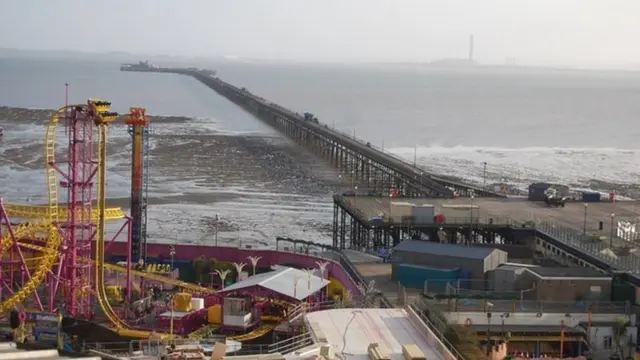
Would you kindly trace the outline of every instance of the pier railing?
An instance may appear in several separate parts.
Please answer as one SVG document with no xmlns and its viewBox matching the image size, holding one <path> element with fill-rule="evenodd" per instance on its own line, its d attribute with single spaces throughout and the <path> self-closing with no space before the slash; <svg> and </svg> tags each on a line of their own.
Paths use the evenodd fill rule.
<svg viewBox="0 0 640 360">
<path fill-rule="evenodd" d="M 565 226 L 555 221 L 547 219 L 536 219 L 533 223 L 533 227 L 540 232 L 567 245 L 576 249 L 587 253 L 606 264 L 612 266 L 612 270 L 622 270 L 634 274 L 640 274 L 640 258 L 633 254 L 635 251 L 640 250 L 638 246 L 618 237 L 614 233 L 612 238 L 612 233 L 604 231 L 602 236 L 596 236 L 592 234 Z M 620 243 L 628 247 L 628 251 L 624 252 L 617 252 L 614 250 Z"/>
<path fill-rule="evenodd" d="M 626 302 L 599 301 L 567 302 L 562 301 L 514 300 L 477 299 L 469 298 L 457 298 L 459 299 L 439 300 L 431 301 L 430 305 L 445 312 L 487 312 L 520 313 L 557 313 L 561 314 L 574 313 L 615 314 L 628 314 L 631 309 L 630 305 Z"/>
</svg>

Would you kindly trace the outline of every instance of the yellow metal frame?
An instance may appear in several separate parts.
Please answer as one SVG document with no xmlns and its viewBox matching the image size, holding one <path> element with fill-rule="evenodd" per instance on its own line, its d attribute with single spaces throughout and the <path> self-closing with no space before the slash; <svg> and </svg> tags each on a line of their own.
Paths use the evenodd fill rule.
<svg viewBox="0 0 640 360">
<path fill-rule="evenodd" d="M 14 217 L 34 218 L 41 219 L 48 219 L 50 216 L 50 205 L 29 205 L 10 203 L 5 203 L 4 206 L 5 210 L 9 216 Z M 125 218 L 125 212 L 120 208 L 110 208 L 106 209 L 106 220 L 119 220 Z M 58 206 L 58 215 L 61 220 L 66 220 L 67 214 L 67 206 Z M 98 209 L 92 209 L 91 220 L 96 221 L 98 217 Z M 84 208 L 82 212 L 87 212 Z M 81 216 L 86 216 L 86 214 L 82 214 Z"/>
</svg>

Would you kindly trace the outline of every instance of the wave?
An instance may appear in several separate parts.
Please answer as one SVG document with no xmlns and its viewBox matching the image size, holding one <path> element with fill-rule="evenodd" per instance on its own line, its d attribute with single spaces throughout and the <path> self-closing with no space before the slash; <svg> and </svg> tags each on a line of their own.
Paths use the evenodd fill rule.
<svg viewBox="0 0 640 360">
<path fill-rule="evenodd" d="M 635 184 L 640 176 L 640 149 L 620 149 L 608 147 L 600 148 L 529 147 L 517 148 L 460 146 L 448 147 L 434 145 L 426 147 L 419 146 L 415 148 L 404 147 L 390 148 L 389 152 L 410 162 L 416 161 L 417 165 L 428 171 L 445 175 L 454 176 L 477 183 L 506 182 L 525 185 L 537 181 L 559 182 L 604 191 L 611 189 L 597 188 L 603 184 Z"/>
<path fill-rule="evenodd" d="M 640 154 L 640 148 L 636 149 L 631 149 L 607 147 L 575 147 L 571 148 L 561 147 L 544 147 L 540 146 L 536 147 L 511 148 L 501 147 L 463 146 L 465 145 L 459 145 L 451 147 L 446 147 L 435 144 L 430 146 L 406 147 L 396 147 L 387 150 L 393 153 L 410 153 L 413 155 L 416 150 L 419 155 L 426 152 L 431 154 L 436 153 L 471 153 L 512 152 L 538 152 L 561 153 L 631 153 Z"/>
</svg>

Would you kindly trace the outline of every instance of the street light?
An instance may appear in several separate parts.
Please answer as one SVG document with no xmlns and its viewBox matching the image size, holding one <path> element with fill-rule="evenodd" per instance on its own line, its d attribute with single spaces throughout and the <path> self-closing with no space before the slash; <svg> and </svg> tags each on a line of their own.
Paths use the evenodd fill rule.
<svg viewBox="0 0 640 360">
<path fill-rule="evenodd" d="M 236 282 L 239 282 L 240 280 L 240 276 L 242 271 L 246 265 L 245 263 L 239 262 L 241 263 L 232 262 L 232 264 L 236 270 L 237 273 Z"/>
<path fill-rule="evenodd" d="M 469 229 L 470 231 L 468 239 L 468 243 L 471 243 L 472 236 L 473 230 L 473 217 L 474 199 L 475 197 L 473 193 L 470 198 L 471 199 L 470 214 Z"/>
<path fill-rule="evenodd" d="M 259 261 L 262 257 L 258 256 L 249 256 L 248 255 L 247 260 L 248 258 L 252 266 L 252 276 L 255 276 L 256 270 L 257 265 Z"/>
<path fill-rule="evenodd" d="M 174 266 L 174 257 L 176 254 L 175 246 L 173 245 L 169 245 L 169 253 L 171 260 L 171 264 L 170 262 L 171 268 L 170 270 L 173 274 Z"/>
<path fill-rule="evenodd" d="M 483 162 L 483 188 L 487 189 L 486 188 L 486 184 L 487 166 L 487 162 Z"/>
<path fill-rule="evenodd" d="M 611 220 L 610 227 L 610 242 L 609 247 L 612 251 L 613 249 L 613 245 L 614 227 L 614 221 L 615 215 L 616 214 L 612 213 L 610 215 Z"/>
<path fill-rule="evenodd" d="M 298 276 L 297 276 L 293 278 L 294 286 L 294 291 L 293 296 L 296 300 L 297 298 L 297 290 L 298 284 L 302 279 L 302 277 Z"/>
<path fill-rule="evenodd" d="M 218 246 L 218 223 L 220 218 L 218 213 L 216 213 L 215 218 L 215 246 Z"/>
<path fill-rule="evenodd" d="M 228 269 L 221 270 L 217 269 L 213 271 L 215 271 L 221 279 L 222 284 L 221 287 L 223 290 L 225 286 L 225 280 L 228 275 L 230 272 L 230 270 Z"/>
<path fill-rule="evenodd" d="M 583 235 L 587 236 L 586 235 L 587 217 L 587 215 L 588 203 L 584 203 L 584 214 L 583 231 Z"/>
<path fill-rule="evenodd" d="M 329 264 L 329 262 L 327 261 L 316 261 L 315 263 L 317 264 L 319 269 L 320 269 L 321 277 L 324 281 L 325 277 L 325 273 L 327 276 L 327 281 L 328 279 L 327 268 Z M 329 289 L 328 285 L 324 288 L 326 288 L 326 300 L 330 299 L 329 298 Z"/>
</svg>

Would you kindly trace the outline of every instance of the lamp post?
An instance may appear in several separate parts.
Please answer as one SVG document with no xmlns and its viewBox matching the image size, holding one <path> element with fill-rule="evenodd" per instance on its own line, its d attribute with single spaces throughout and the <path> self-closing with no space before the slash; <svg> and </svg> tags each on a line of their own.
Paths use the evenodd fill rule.
<svg viewBox="0 0 640 360">
<path fill-rule="evenodd" d="M 491 320 L 492 314 L 489 310 L 486 314 L 487 318 L 487 327 L 488 325 L 487 332 L 487 342 L 489 347 L 491 347 Z"/>
<path fill-rule="evenodd" d="M 174 297 L 172 294 L 169 299 L 170 311 L 170 317 L 171 315 L 170 322 L 170 339 L 172 345 L 174 342 L 174 335 L 173 337 L 174 329 Z"/>
<path fill-rule="evenodd" d="M 218 213 L 216 213 L 215 218 L 215 230 L 214 234 L 215 240 L 215 246 L 218 246 L 218 225 L 220 218 Z"/>
<path fill-rule="evenodd" d="M 247 258 L 250 262 L 252 266 L 252 276 L 255 276 L 256 270 L 257 265 L 259 261 L 262 257 L 258 256 L 248 256 Z"/>
<path fill-rule="evenodd" d="M 486 184 L 487 166 L 487 162 L 483 162 L 483 188 L 487 189 L 486 188 Z"/>
<path fill-rule="evenodd" d="M 325 277 L 326 274 L 328 279 L 327 269 L 329 264 L 329 262 L 325 261 L 316 261 L 315 263 L 317 264 L 319 269 L 320 269 L 321 277 L 324 281 Z M 328 300 L 329 296 L 329 288 L 327 284 L 326 289 L 326 300 Z"/>
<path fill-rule="evenodd" d="M 470 213 L 469 230 L 470 230 L 468 239 L 468 243 L 471 243 L 472 236 L 473 230 L 473 212 L 475 195 L 473 193 L 470 198 L 471 200 Z"/>
<path fill-rule="evenodd" d="M 237 273 L 236 282 L 240 281 L 239 280 L 240 275 L 242 271 L 246 265 L 245 263 L 240 263 L 232 262 L 232 263 L 235 268 Z"/>
<path fill-rule="evenodd" d="M 389 222 L 390 224 L 393 223 L 392 210 L 392 204 L 393 194 L 392 191 L 389 195 L 389 213 L 388 218 L 389 216 Z"/>
<path fill-rule="evenodd" d="M 505 323 L 505 319 L 509 317 L 511 315 L 508 313 L 504 313 L 500 315 L 502 316 L 501 317 L 502 333 L 503 340 L 506 340 Z"/>
<path fill-rule="evenodd" d="M 615 215 L 616 214 L 612 213 L 610 215 L 611 220 L 610 225 L 610 236 L 609 247 L 612 251 L 613 249 L 613 245 L 614 227 L 614 221 Z"/>
<path fill-rule="evenodd" d="M 209 271 L 210 279 L 210 285 L 213 290 L 214 285 L 213 283 L 214 275 L 216 275 L 216 272 L 215 271 L 211 271 L 210 273 Z"/>
<path fill-rule="evenodd" d="M 295 276 L 293 280 L 294 286 L 294 290 L 293 297 L 297 299 L 297 287 L 299 282 L 302 278 L 303 277 Z"/>
<path fill-rule="evenodd" d="M 170 260 L 171 272 L 173 275 L 174 263 L 174 258 L 176 253 L 174 245 L 169 245 L 169 250 Z"/>
<path fill-rule="evenodd" d="M 311 279 L 315 271 L 315 269 L 303 269 L 303 270 L 307 277 L 307 281 L 308 289 L 310 289 L 311 281 Z"/>
<path fill-rule="evenodd" d="M 353 186 L 354 192 L 354 207 L 356 212 L 358 212 L 357 203 L 357 194 L 358 186 L 356 185 Z"/>
<path fill-rule="evenodd" d="M 227 269 L 223 270 L 220 270 L 216 269 L 215 271 L 221 279 L 222 283 L 222 287 L 220 288 L 224 289 L 225 285 L 225 280 L 228 275 L 230 272 L 231 271 Z"/>
<path fill-rule="evenodd" d="M 587 215 L 588 203 L 584 203 L 584 213 L 583 230 L 583 235 L 586 236 L 587 217 Z"/>
</svg>

